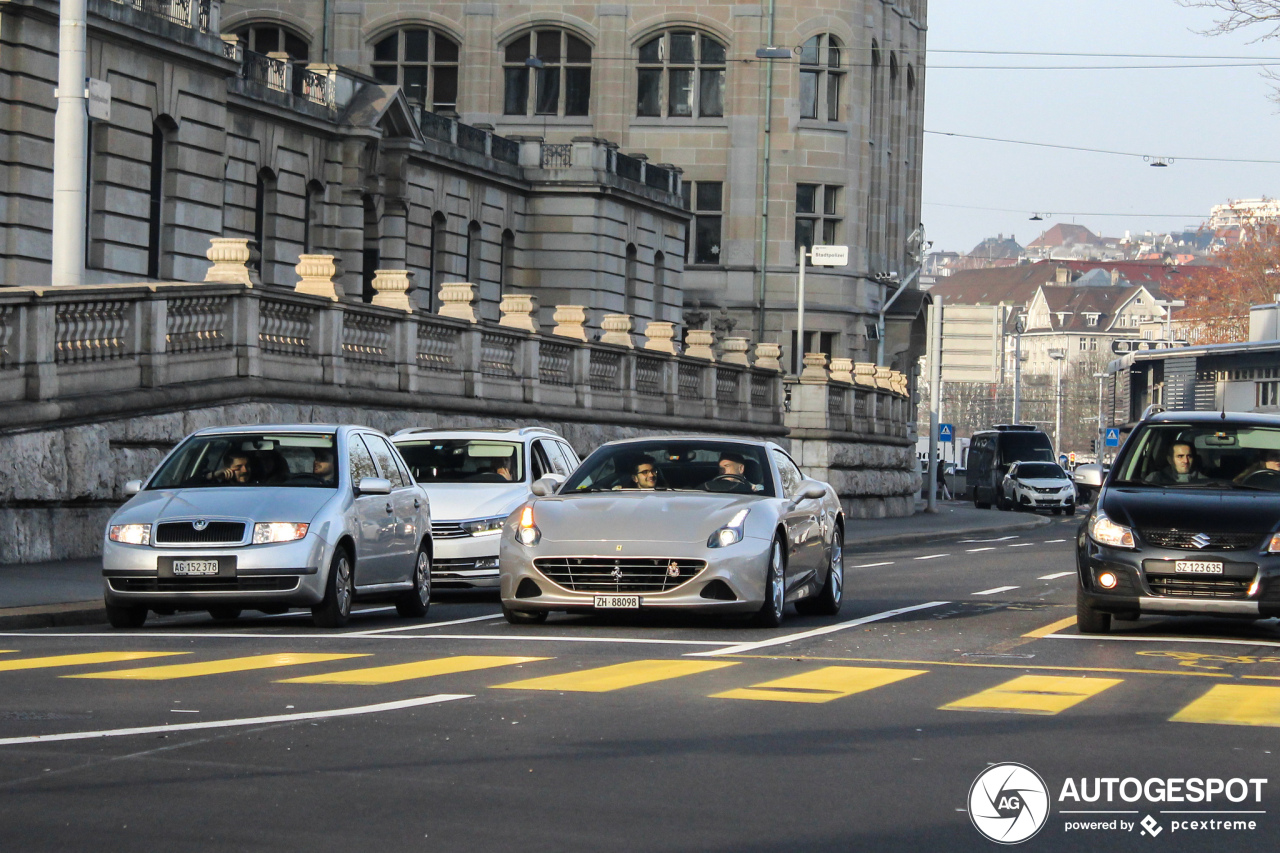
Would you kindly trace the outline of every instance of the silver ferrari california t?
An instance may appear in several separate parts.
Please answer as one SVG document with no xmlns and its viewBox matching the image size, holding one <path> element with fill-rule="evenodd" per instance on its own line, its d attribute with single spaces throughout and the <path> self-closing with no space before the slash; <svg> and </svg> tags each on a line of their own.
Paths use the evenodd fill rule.
<svg viewBox="0 0 1280 853">
<path fill-rule="evenodd" d="M 757 625 L 769 627 L 780 625 L 786 603 L 793 602 L 800 613 L 835 614 L 842 604 L 844 517 L 835 491 L 825 483 L 805 478 L 785 450 L 769 441 L 688 436 L 617 441 L 601 446 L 557 489 L 547 480 L 532 484 L 535 496 L 515 511 L 504 524 L 499 555 L 502 609 L 509 623 L 543 622 L 551 611 L 628 611 L 673 608 L 728 614 L 754 614 Z"/>
<path fill-rule="evenodd" d="M 431 541 L 428 497 L 383 433 L 355 426 L 288 425 L 211 428 L 190 435 L 169 454 L 147 481 L 129 481 L 124 490 L 132 496 L 108 521 L 103 550 L 104 596 L 108 620 L 116 628 L 140 627 L 149 614 L 204 609 L 216 618 L 235 619 L 245 607 L 275 614 L 293 607 L 310 607 L 317 625 L 336 628 L 347 621 L 355 598 L 391 600 L 404 617 L 425 615 L 431 596 Z"/>
</svg>

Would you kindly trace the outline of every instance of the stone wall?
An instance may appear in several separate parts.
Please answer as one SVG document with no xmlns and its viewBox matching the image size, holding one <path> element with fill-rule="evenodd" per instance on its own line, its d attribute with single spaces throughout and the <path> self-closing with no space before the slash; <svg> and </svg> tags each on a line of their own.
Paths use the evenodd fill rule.
<svg viewBox="0 0 1280 853">
<path fill-rule="evenodd" d="M 915 497 L 921 487 L 921 479 L 915 460 L 913 446 L 899 443 L 877 443 L 868 437 L 846 438 L 832 435 L 824 438 L 791 438 L 791 452 L 808 476 L 827 481 L 836 489 L 848 518 L 879 518 L 908 516 L 914 513 Z"/>
</svg>

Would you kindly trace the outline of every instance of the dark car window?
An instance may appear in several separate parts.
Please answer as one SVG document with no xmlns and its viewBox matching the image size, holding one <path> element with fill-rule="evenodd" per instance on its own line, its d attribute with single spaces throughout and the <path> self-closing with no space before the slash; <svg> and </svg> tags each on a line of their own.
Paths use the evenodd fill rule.
<svg viewBox="0 0 1280 853">
<path fill-rule="evenodd" d="M 395 461 L 395 455 L 385 440 L 378 436 L 366 434 L 362 436 L 377 462 L 379 468 L 382 472 L 382 476 L 390 481 L 393 489 L 405 487 L 409 484 L 401 474 L 400 470 Z"/>
<path fill-rule="evenodd" d="M 1280 428 L 1224 423 L 1210 425 L 1174 424 L 1148 424 L 1127 442 L 1124 455 L 1115 465 L 1111 483 L 1115 485 L 1173 488 L 1207 488 L 1280 491 Z"/>
<path fill-rule="evenodd" d="M 764 448 L 756 445 L 725 441 L 687 439 L 673 440 L 656 439 L 601 447 L 589 456 L 568 479 L 560 494 L 616 489 L 625 490 L 649 488 L 646 477 L 644 484 L 636 482 L 636 471 L 642 467 L 653 467 L 652 488 L 661 490 L 703 491 L 751 494 L 773 497 L 775 493 Z M 726 477 L 726 470 L 742 472 Z"/>
<path fill-rule="evenodd" d="M 164 463 L 147 485 L 148 490 L 228 486 L 336 487 L 337 480 L 333 465 L 335 450 L 334 434 L 276 434 L 258 433 L 197 435 L 186 440 Z"/>
<path fill-rule="evenodd" d="M 1062 468 L 1054 463 L 1024 463 L 1019 464 L 1016 469 L 1016 476 L 1023 478 L 1046 479 L 1065 479 L 1066 475 Z"/>
<path fill-rule="evenodd" d="M 792 495 L 804 477 L 792 460 L 787 455 L 775 450 L 773 456 L 779 472 L 783 492 L 788 495 Z"/>
<path fill-rule="evenodd" d="M 410 439 L 396 442 L 396 446 L 418 483 L 459 483 L 519 481 L 524 480 L 523 459 L 523 444 L 506 441 L 496 441 L 484 439 Z"/>
<path fill-rule="evenodd" d="M 1049 462 L 1053 460 L 1053 450 L 1048 438 L 1043 432 L 1005 432 L 1000 434 L 997 440 L 999 448 L 1001 463 L 1006 465 L 1016 461 L 1042 461 Z"/>
<path fill-rule="evenodd" d="M 349 436 L 348 446 L 352 486 L 358 485 L 360 480 L 367 477 L 375 478 L 379 476 L 371 455 L 358 434 L 353 434 Z"/>
</svg>

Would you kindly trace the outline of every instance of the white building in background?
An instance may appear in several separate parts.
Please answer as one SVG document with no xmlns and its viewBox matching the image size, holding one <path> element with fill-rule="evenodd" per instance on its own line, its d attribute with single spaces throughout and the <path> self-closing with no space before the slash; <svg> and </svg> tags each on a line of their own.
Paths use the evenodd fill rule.
<svg viewBox="0 0 1280 853">
<path fill-rule="evenodd" d="M 1208 225 L 1211 230 L 1251 223 L 1280 221 L 1280 200 L 1264 199 L 1237 200 L 1212 207 Z"/>
</svg>

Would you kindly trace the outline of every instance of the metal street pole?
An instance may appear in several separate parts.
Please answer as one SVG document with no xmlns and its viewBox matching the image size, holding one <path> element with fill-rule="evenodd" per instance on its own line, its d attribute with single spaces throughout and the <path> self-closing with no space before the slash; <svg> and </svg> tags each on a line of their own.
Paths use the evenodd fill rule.
<svg viewBox="0 0 1280 853">
<path fill-rule="evenodd" d="M 59 7 L 59 65 L 54 137 L 54 175 L 52 225 L 52 285 L 83 285 L 85 252 L 86 182 L 88 123 L 86 90 L 87 82 L 87 0 L 62 0 Z"/>
<path fill-rule="evenodd" d="M 1065 350 L 1050 350 L 1048 355 L 1056 361 L 1055 421 L 1054 445 L 1057 453 L 1062 453 L 1061 434 L 1061 412 L 1062 392 L 1061 377 L 1062 364 L 1066 356 Z"/>
<path fill-rule="evenodd" d="M 930 371 L 930 422 L 927 513 L 937 513 L 938 434 L 940 421 L 942 334 L 942 296 L 936 296 L 930 308 L 929 343 L 930 356 L 928 360 Z"/>
<path fill-rule="evenodd" d="M 1105 455 L 1105 438 L 1106 428 L 1103 417 L 1103 379 L 1109 374 L 1103 373 L 1095 373 L 1094 377 L 1098 379 L 1098 438 L 1096 448 L 1096 462 L 1101 465 Z"/>
<path fill-rule="evenodd" d="M 804 326 L 805 278 L 806 259 L 808 255 L 808 247 L 801 245 L 799 249 L 799 266 L 797 298 L 797 341 L 795 347 L 795 370 L 797 377 L 803 369 L 803 361 L 805 353 Z"/>
<path fill-rule="evenodd" d="M 763 135 L 760 243 L 760 276 L 757 294 L 757 342 L 763 342 L 765 331 L 765 310 L 767 291 L 767 259 L 771 157 L 772 98 L 774 70 L 772 61 L 768 61 L 765 70 L 765 107 Z M 761 48 L 756 51 L 757 58 L 765 60 L 778 59 L 791 59 L 789 49 L 774 46 L 776 11 L 776 0 L 770 0 L 768 14 L 768 47 Z"/>
<path fill-rule="evenodd" d="M 1020 422 L 1020 384 L 1021 362 L 1021 336 L 1025 326 L 1020 316 L 1015 322 L 1015 350 L 1014 379 L 1012 421 L 1015 425 Z"/>
</svg>

